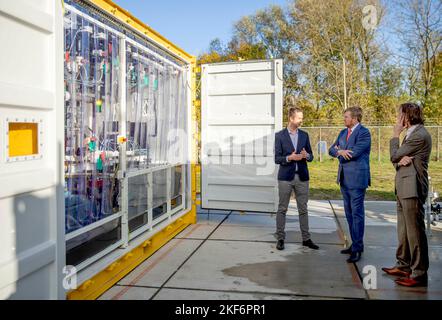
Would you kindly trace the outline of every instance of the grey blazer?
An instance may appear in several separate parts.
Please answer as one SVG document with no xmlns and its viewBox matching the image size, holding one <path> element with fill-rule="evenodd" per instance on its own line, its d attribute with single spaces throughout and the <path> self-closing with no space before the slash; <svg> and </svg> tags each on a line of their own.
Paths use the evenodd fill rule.
<svg viewBox="0 0 442 320">
<path fill-rule="evenodd" d="M 432 146 L 432 140 L 431 136 L 423 125 L 418 125 L 416 128 L 400 147 L 399 138 L 393 138 L 390 142 L 390 151 L 391 161 L 396 168 L 395 187 L 395 191 L 397 196 L 402 199 L 417 197 L 424 201 L 425 201 L 428 195 L 429 184 L 428 177 L 428 167 Z M 414 157 L 412 164 L 405 167 L 397 165 L 404 156 Z"/>
</svg>

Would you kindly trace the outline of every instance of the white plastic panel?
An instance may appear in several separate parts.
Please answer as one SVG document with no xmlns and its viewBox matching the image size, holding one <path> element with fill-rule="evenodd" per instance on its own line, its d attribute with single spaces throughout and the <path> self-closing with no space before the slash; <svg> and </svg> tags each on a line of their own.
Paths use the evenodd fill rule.
<svg viewBox="0 0 442 320">
<path fill-rule="evenodd" d="M 65 264 L 64 239 L 64 215 L 61 177 L 62 173 L 63 133 L 63 52 L 62 6 L 61 1 L 45 0 L 0 0 L 0 42 L 2 46 L 0 53 L 0 229 L 0 299 L 64 299 L 64 292 L 62 288 L 62 269 Z"/>
<path fill-rule="evenodd" d="M 202 118 L 201 146 L 202 178 L 201 191 L 202 207 L 208 209 L 237 210 L 263 212 L 276 212 L 278 203 L 277 176 L 277 167 L 274 162 L 274 134 L 282 128 L 282 102 L 283 93 L 282 72 L 283 60 L 269 60 L 202 65 Z"/>
</svg>

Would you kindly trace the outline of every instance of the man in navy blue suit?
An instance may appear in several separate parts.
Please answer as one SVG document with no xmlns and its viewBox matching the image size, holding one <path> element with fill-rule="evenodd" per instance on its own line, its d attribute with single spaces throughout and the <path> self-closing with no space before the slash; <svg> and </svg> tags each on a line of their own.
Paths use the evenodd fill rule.
<svg viewBox="0 0 442 320">
<path fill-rule="evenodd" d="M 308 133 L 299 129 L 303 120 L 303 113 L 301 109 L 293 106 L 289 110 L 289 122 L 288 127 L 275 134 L 275 163 L 280 165 L 278 176 L 279 202 L 277 217 L 277 229 L 276 234 L 278 242 L 276 246 L 278 250 L 284 250 L 286 215 L 291 196 L 293 190 L 295 193 L 296 198 L 303 243 L 303 245 L 312 249 L 319 249 L 319 247 L 313 243 L 309 231 L 307 206 L 309 194 L 309 173 L 307 163 L 313 161 L 313 156 Z"/>
<path fill-rule="evenodd" d="M 371 135 L 368 129 L 361 125 L 362 117 L 362 109 L 359 107 L 351 107 L 344 112 L 344 123 L 347 128 L 341 131 L 335 143 L 330 147 L 329 152 L 330 155 L 339 159 L 339 168 L 337 182 L 340 186 L 344 202 L 344 207 L 352 241 L 352 245 L 348 248 L 340 252 L 343 254 L 350 254 L 350 258 L 346 262 L 353 263 L 359 261 L 364 250 L 364 243 L 363 243 L 365 224 L 365 211 L 364 204 L 366 189 L 371 185 L 370 168 L 369 162 L 371 147 Z"/>
</svg>

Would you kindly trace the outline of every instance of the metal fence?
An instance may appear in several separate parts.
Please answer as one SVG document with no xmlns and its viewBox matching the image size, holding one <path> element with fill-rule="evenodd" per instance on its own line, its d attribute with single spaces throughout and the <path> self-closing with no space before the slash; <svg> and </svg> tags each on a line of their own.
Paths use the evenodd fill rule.
<svg viewBox="0 0 442 320">
<path fill-rule="evenodd" d="M 328 154 L 329 147 L 335 142 L 338 135 L 343 128 L 338 126 L 328 126 L 316 127 L 311 126 L 301 128 L 309 133 L 311 144 L 317 161 L 322 161 L 331 158 Z M 393 126 L 365 126 L 370 130 L 372 139 L 372 147 L 371 156 L 373 160 L 382 161 L 388 161 L 390 157 L 389 154 L 389 142 L 392 136 L 393 130 Z M 441 157 L 441 138 L 442 126 L 425 126 L 431 135 L 433 144 L 431 158 L 432 161 L 440 161 Z"/>
</svg>

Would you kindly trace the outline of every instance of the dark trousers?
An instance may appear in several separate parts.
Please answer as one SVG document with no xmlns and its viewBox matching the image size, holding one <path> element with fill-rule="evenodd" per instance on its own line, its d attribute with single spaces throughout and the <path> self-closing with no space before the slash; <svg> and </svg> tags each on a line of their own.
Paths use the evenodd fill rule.
<svg viewBox="0 0 442 320">
<path fill-rule="evenodd" d="M 412 277 L 426 276 L 429 266 L 428 245 L 424 218 L 425 216 L 425 202 L 417 198 L 399 199 L 398 197 L 397 202 L 397 220 L 398 242 L 398 248 L 396 253 L 397 261 L 397 267 L 405 271 L 412 272 Z"/>
<path fill-rule="evenodd" d="M 341 192 L 343 197 L 345 213 L 349 228 L 350 234 L 352 240 L 352 244 L 351 248 L 353 252 L 360 252 L 364 251 L 364 245 L 363 241 L 365 228 L 365 209 L 364 204 L 366 189 L 351 189 L 346 187 L 345 185 L 341 184 Z"/>
</svg>

